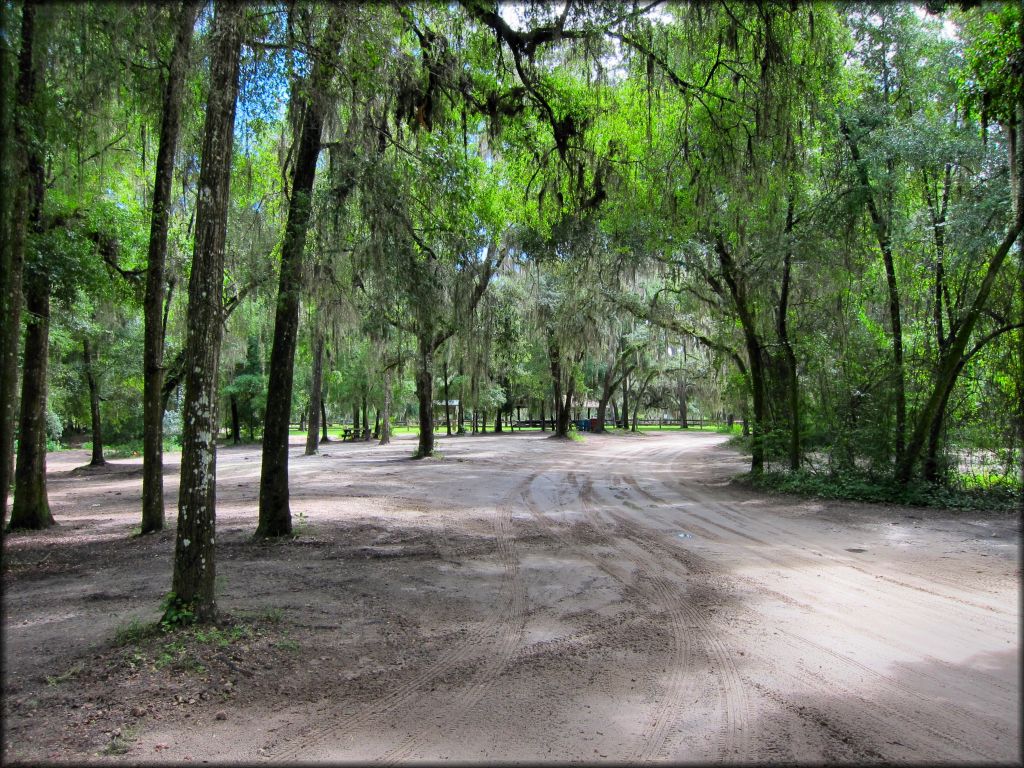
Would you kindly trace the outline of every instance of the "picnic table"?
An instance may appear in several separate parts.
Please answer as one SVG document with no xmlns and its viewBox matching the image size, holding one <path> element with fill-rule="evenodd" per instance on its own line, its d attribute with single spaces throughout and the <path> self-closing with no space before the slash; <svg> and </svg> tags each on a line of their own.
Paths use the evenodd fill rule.
<svg viewBox="0 0 1024 768">
<path fill-rule="evenodd" d="M 371 429 L 368 427 L 363 430 L 361 436 L 354 428 L 346 427 L 342 431 L 342 441 L 356 441 L 361 439 L 367 441 L 371 440 L 372 433 Z"/>
</svg>

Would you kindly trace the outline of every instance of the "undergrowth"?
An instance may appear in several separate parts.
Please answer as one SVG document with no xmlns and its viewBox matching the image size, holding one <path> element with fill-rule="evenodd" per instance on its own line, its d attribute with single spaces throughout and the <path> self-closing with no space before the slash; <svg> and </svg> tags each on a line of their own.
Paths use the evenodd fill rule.
<svg viewBox="0 0 1024 768">
<path fill-rule="evenodd" d="M 944 508 L 969 511 L 983 511 L 1012 513 L 1021 509 L 1024 499 L 1021 488 L 1008 484 L 981 487 L 957 488 L 917 481 L 902 485 L 891 479 L 880 479 L 853 474 L 845 475 L 811 472 L 804 469 L 796 472 L 771 470 L 755 475 L 748 473 L 741 476 L 741 481 L 755 487 L 803 496 L 875 503 L 891 503 L 911 506 Z"/>
</svg>

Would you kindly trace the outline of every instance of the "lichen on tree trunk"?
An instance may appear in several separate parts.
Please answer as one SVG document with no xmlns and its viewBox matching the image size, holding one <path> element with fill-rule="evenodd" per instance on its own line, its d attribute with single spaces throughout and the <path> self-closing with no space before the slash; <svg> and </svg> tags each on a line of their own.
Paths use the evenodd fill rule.
<svg viewBox="0 0 1024 768">
<path fill-rule="evenodd" d="M 217 381 L 223 312 L 222 286 L 230 176 L 244 6 L 229 2 L 218 2 L 211 31 L 212 49 L 210 80 L 197 203 L 195 245 L 190 278 L 186 344 L 184 420 L 179 499 L 179 509 L 171 596 L 165 614 L 166 620 L 210 622 L 216 618 L 215 584 L 215 548 Z"/>
</svg>

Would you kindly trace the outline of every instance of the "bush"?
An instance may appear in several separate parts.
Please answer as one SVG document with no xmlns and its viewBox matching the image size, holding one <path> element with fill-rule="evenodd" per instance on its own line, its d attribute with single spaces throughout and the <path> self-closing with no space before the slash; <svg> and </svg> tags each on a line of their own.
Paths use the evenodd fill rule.
<svg viewBox="0 0 1024 768">
<path fill-rule="evenodd" d="M 913 506 L 1010 513 L 1016 511 L 1024 501 L 1024 490 L 1017 484 L 1009 483 L 970 487 L 954 487 L 917 481 L 904 486 L 891 479 L 882 479 L 863 473 L 821 473 L 802 470 L 796 472 L 782 471 L 767 471 L 756 477 L 749 475 L 743 476 L 745 480 L 756 487 L 797 495 L 875 503 L 891 503 Z"/>
</svg>

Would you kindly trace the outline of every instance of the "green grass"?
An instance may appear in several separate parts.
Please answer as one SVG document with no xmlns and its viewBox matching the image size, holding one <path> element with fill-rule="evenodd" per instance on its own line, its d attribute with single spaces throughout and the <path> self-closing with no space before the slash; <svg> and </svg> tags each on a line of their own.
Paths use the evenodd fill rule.
<svg viewBox="0 0 1024 768">
<path fill-rule="evenodd" d="M 954 487 L 915 481 L 903 486 L 890 479 L 873 478 L 858 474 L 839 474 L 817 473 L 802 470 L 797 472 L 781 471 L 767 471 L 758 476 L 747 474 L 741 476 L 741 481 L 756 487 L 803 496 L 875 503 L 888 503 L 912 506 L 945 508 L 968 511 L 986 511 L 1012 513 L 1020 508 L 1024 495 L 1020 486 L 1011 482 L 981 486 Z"/>
<path fill-rule="evenodd" d="M 116 444 L 105 445 L 103 450 L 104 458 L 109 459 L 115 459 L 142 456 L 144 448 L 142 439 L 138 439 Z M 175 440 L 163 440 L 163 452 L 173 452 L 181 450 L 181 445 Z M 91 441 L 84 441 L 81 446 L 82 450 L 91 451 L 93 445 Z"/>
</svg>

